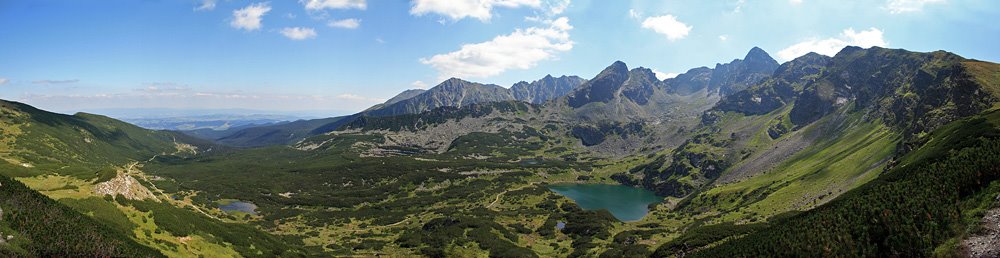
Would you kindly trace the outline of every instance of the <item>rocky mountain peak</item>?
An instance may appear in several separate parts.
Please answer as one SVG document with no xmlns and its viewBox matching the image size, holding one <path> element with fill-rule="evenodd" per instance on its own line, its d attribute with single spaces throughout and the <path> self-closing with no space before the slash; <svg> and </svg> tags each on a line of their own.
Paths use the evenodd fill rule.
<svg viewBox="0 0 1000 258">
<path fill-rule="evenodd" d="M 624 62 L 620 61 L 616 61 L 610 65 L 603 70 L 595 79 L 600 77 L 614 75 L 622 76 L 627 74 L 629 71 L 627 66 Z"/>
<path fill-rule="evenodd" d="M 758 47 L 753 47 L 747 54 L 742 61 L 755 68 L 759 68 L 766 69 L 770 67 L 776 68 L 779 64 L 776 60 L 772 58 L 769 54 L 762 49 Z"/>
<path fill-rule="evenodd" d="M 776 61 L 760 48 L 755 47 L 751 49 L 743 60 L 738 59 L 726 64 L 717 64 L 713 72 L 709 88 L 710 91 L 717 91 L 720 95 L 725 96 L 747 88 L 751 85 L 755 84 L 770 76 L 779 65 Z"/>
<path fill-rule="evenodd" d="M 618 91 L 629 76 L 629 72 L 626 64 L 621 61 L 616 61 L 591 80 L 585 83 L 568 96 L 568 102 L 571 107 L 577 108 L 592 102 L 606 102 L 614 98 Z"/>
<path fill-rule="evenodd" d="M 516 100 L 539 104 L 543 103 L 549 100 L 564 96 L 585 82 L 585 80 L 576 76 L 568 76 L 564 75 L 559 77 L 555 77 L 549 74 L 544 77 L 530 83 L 522 81 L 514 84 L 510 89 Z"/>
<path fill-rule="evenodd" d="M 636 79 L 636 77 L 638 77 L 644 79 L 658 80 L 655 75 L 655 74 L 651 69 L 643 67 L 639 67 L 633 69 L 629 71 L 629 78 L 632 79 Z"/>
</svg>

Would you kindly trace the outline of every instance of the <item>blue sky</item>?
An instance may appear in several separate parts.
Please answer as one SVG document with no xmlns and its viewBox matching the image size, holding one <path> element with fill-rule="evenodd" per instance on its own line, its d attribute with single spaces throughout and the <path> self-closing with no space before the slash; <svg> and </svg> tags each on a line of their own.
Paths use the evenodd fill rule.
<svg viewBox="0 0 1000 258">
<path fill-rule="evenodd" d="M 988 0 L 880 0 L 858 1 L 782 0 L 671 1 L 533 0 L 288 0 L 257 1 L 231 0 L 165 0 L 143 1 L 103 0 L 2 0 L 0 10 L 0 98 L 25 102 L 42 108 L 65 112 L 111 108 L 235 108 L 282 111 L 317 110 L 334 115 L 359 111 L 409 88 L 430 87 L 451 76 L 508 87 L 519 80 L 531 81 L 549 74 L 591 77 L 615 60 L 623 60 L 631 67 L 651 67 L 663 76 L 742 57 L 752 46 L 760 46 L 781 62 L 810 51 L 831 55 L 845 45 L 881 46 L 919 51 L 948 50 L 970 58 L 1000 62 L 1000 48 L 996 47 L 1000 34 L 1000 2 Z"/>
</svg>

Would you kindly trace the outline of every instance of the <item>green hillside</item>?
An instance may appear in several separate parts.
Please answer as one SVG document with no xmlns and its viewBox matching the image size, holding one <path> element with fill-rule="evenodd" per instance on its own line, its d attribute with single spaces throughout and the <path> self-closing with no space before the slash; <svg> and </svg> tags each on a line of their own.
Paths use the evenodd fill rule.
<svg viewBox="0 0 1000 258">
<path fill-rule="evenodd" d="M 102 116 L 87 114 L 65 115 L 42 111 L 21 103 L 2 101 L 0 105 L 1 118 L 0 155 L 4 160 L 0 166 L 0 175 L 4 180 L 0 189 L 6 195 L 0 207 L 6 212 L 3 222 L 9 232 L 23 234 L 10 243 L 9 250 L 18 254 L 44 256 L 172 256 L 195 254 L 210 256 L 266 256 L 303 254 L 307 251 L 288 244 L 297 240 L 276 237 L 248 225 L 218 218 L 182 200 L 167 195 L 156 187 L 164 179 L 147 176 L 141 168 L 144 162 L 159 157 L 186 157 L 212 152 L 224 152 L 228 149 L 172 132 L 148 130 Z M 27 192 L 25 185 L 38 192 Z"/>
<path fill-rule="evenodd" d="M 55 257 L 78 256 L 105 257 L 163 257 L 164 255 L 151 247 L 140 244 L 118 231 L 57 202 L 28 188 L 23 184 L 4 176 L 0 176 L 0 230 L 0 234 L 6 239 L 0 242 L 0 256 L 11 257 Z M 0 169 L 7 170 L 10 165 L 0 163 Z"/>
<path fill-rule="evenodd" d="M 1000 111 L 995 110 L 987 113 L 958 121 L 945 126 L 920 139 L 928 143 L 902 158 L 900 163 L 870 183 L 849 192 L 825 205 L 795 216 L 766 229 L 740 236 L 694 253 L 698 257 L 748 256 L 928 256 L 935 254 L 950 256 L 955 248 L 948 240 L 963 234 L 969 225 L 978 222 L 978 218 L 968 222 L 966 214 L 981 207 L 981 202 L 989 203 L 1000 187 L 995 181 L 1000 177 L 996 164 L 1000 164 Z M 657 255 L 667 255 L 670 250 L 660 249 Z"/>
</svg>

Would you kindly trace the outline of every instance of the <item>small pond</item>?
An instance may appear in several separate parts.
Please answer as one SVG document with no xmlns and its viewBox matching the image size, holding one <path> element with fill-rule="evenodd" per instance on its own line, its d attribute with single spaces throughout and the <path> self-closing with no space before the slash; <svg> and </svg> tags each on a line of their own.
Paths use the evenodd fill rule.
<svg viewBox="0 0 1000 258">
<path fill-rule="evenodd" d="M 636 221 L 642 219 L 648 212 L 648 204 L 657 203 L 664 199 L 657 196 L 652 192 L 644 189 L 620 185 L 600 184 L 557 184 L 548 186 L 549 189 L 572 200 L 583 209 L 590 210 L 606 209 L 619 220 L 624 221 Z"/>
<path fill-rule="evenodd" d="M 228 200 L 226 201 L 220 202 L 218 207 L 222 210 L 226 212 L 243 212 L 248 213 L 252 215 L 256 215 L 256 211 L 257 206 L 252 203 L 232 200 Z"/>
</svg>

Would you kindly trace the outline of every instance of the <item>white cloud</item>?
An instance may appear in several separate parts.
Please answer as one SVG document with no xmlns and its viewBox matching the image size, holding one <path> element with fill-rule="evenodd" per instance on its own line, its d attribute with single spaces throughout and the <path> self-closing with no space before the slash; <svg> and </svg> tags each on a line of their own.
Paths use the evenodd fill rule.
<svg viewBox="0 0 1000 258">
<path fill-rule="evenodd" d="M 435 55 L 429 58 L 420 59 L 421 63 L 429 65 L 438 70 L 440 79 L 452 77 L 475 77 L 482 78 L 496 75 L 510 69 L 528 69 L 534 67 L 538 62 L 555 58 L 557 53 L 571 50 L 574 44 L 570 39 L 569 31 L 573 28 L 566 17 L 561 17 L 554 20 L 547 20 L 543 22 L 549 27 L 533 27 L 525 29 L 518 29 L 508 35 L 500 35 L 489 41 L 479 43 L 462 45 L 459 50 L 448 53 Z"/>
<path fill-rule="evenodd" d="M 946 3 L 946 0 L 888 0 L 888 1 L 885 7 L 887 9 L 893 14 L 921 11 L 926 4 Z"/>
<path fill-rule="evenodd" d="M 414 88 L 421 89 L 427 89 L 428 87 L 428 85 L 424 82 L 420 80 L 418 80 L 411 83 L 411 84 Z"/>
<path fill-rule="evenodd" d="M 815 52 L 822 55 L 833 56 L 842 49 L 847 46 L 857 46 L 865 48 L 875 46 L 884 47 L 889 44 L 885 39 L 883 33 L 880 29 L 873 27 L 867 30 L 856 31 L 852 28 L 845 29 L 839 36 L 825 39 L 811 39 L 800 42 L 781 50 L 777 54 L 777 58 L 788 61 L 811 52 Z"/>
<path fill-rule="evenodd" d="M 720 41 L 727 41 L 728 39 L 728 35 L 719 35 L 718 37 Z"/>
<path fill-rule="evenodd" d="M 663 80 L 671 78 L 673 78 L 679 75 L 678 73 L 665 73 L 660 71 L 656 69 L 651 70 L 653 71 L 658 80 Z"/>
<path fill-rule="evenodd" d="M 201 0 L 201 4 L 194 9 L 196 11 L 209 11 L 213 10 L 216 6 L 217 0 Z"/>
<path fill-rule="evenodd" d="M 475 18 L 484 21 L 490 20 L 492 16 L 492 8 L 497 7 L 516 8 L 524 6 L 535 8 L 543 8 L 542 0 L 412 0 L 410 12 L 412 15 L 421 16 L 430 13 L 434 13 L 445 16 L 453 20 L 459 20 L 468 17 Z M 569 3 L 567 0 L 565 6 L 558 4 L 554 5 L 549 8 L 549 12 L 555 14 L 561 13 Z"/>
<path fill-rule="evenodd" d="M 328 27 L 340 28 L 351 29 L 355 29 L 359 27 L 360 25 L 361 20 L 353 18 L 349 18 L 351 19 L 333 20 L 327 23 Z"/>
<path fill-rule="evenodd" d="M 552 16 L 561 14 L 568 8 L 571 3 L 571 0 L 555 0 L 548 2 L 547 7 L 548 5 L 548 15 Z"/>
<path fill-rule="evenodd" d="M 257 4 L 252 4 L 242 9 L 234 10 L 233 13 L 233 19 L 230 24 L 233 28 L 242 29 L 247 31 L 251 31 L 260 29 L 261 25 L 262 16 L 271 10 L 271 8 L 268 3 L 255 3 Z"/>
<path fill-rule="evenodd" d="M 642 13 L 633 9 L 629 9 L 629 16 L 634 19 L 639 20 L 642 18 Z"/>
<path fill-rule="evenodd" d="M 296 27 L 289 28 L 284 28 L 279 32 L 286 37 L 293 40 L 303 40 L 308 39 L 315 38 L 317 34 L 314 29 L 310 28 Z"/>
<path fill-rule="evenodd" d="M 0 78 L 0 85 L 3 85 L 9 82 L 9 79 L 5 78 Z"/>
<path fill-rule="evenodd" d="M 802 0 L 789 0 L 790 3 L 794 5 L 800 4 L 804 1 Z"/>
<path fill-rule="evenodd" d="M 692 26 L 689 26 L 677 20 L 676 16 L 670 15 L 665 15 L 663 16 L 659 16 L 646 18 L 642 23 L 642 28 L 650 29 L 657 33 L 666 35 L 668 39 L 672 41 L 686 37 L 692 28 Z"/>
<path fill-rule="evenodd" d="M 304 4 L 306 9 L 314 11 L 326 9 L 359 9 L 363 10 L 367 8 L 366 0 L 300 0 L 300 3 Z"/>
</svg>

